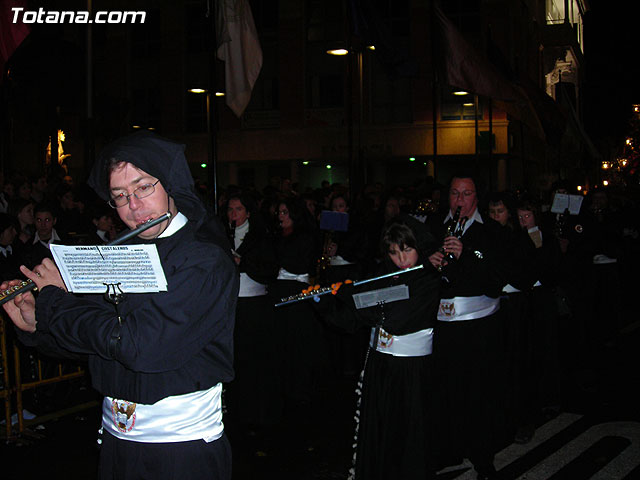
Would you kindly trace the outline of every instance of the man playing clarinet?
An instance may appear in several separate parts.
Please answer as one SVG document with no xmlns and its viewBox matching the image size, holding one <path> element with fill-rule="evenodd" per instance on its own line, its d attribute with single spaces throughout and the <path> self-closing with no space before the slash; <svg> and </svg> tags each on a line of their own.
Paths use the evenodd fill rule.
<svg viewBox="0 0 640 480">
<path fill-rule="evenodd" d="M 440 407 L 442 424 L 438 430 L 436 441 L 442 464 L 449 464 L 468 458 L 473 464 L 479 478 L 494 478 L 496 473 L 493 463 L 496 441 L 495 434 L 498 423 L 496 413 L 500 412 L 499 401 L 500 376 L 496 370 L 499 326 L 497 318 L 507 252 L 501 251 L 503 228 L 491 219 L 483 219 L 478 210 L 477 182 L 468 174 L 461 173 L 453 176 L 449 190 L 449 211 L 445 218 L 436 216 L 430 225 L 434 237 L 444 239 L 441 248 L 428 257 L 432 266 L 442 272 L 442 291 L 433 345 L 434 356 L 440 375 L 435 384 L 441 387 Z M 455 217 L 459 217 L 457 227 L 448 224 Z"/>
<path fill-rule="evenodd" d="M 25 344 L 38 347 L 50 354 L 87 360 L 93 385 L 103 396 L 102 421 L 103 436 L 99 470 L 101 479 L 231 479 L 231 450 L 223 429 L 221 399 L 222 383 L 232 380 L 232 337 L 239 277 L 223 243 L 225 236 L 206 211 L 194 191 L 192 178 L 183 151 L 185 147 L 146 131 L 121 138 L 105 148 L 91 173 L 89 184 L 111 206 L 130 229 L 135 229 L 169 212 L 172 217 L 147 229 L 128 243 L 150 243 L 156 246 L 167 281 L 167 292 L 126 294 L 113 304 L 101 295 L 76 296 L 67 292 L 56 266 L 50 261 L 37 266 L 31 271 L 22 266 L 22 272 L 37 284 L 39 294 L 23 293 L 3 305 L 19 330 L 20 338 Z M 4 290 L 16 282 L 4 282 L 0 287 Z"/>
</svg>

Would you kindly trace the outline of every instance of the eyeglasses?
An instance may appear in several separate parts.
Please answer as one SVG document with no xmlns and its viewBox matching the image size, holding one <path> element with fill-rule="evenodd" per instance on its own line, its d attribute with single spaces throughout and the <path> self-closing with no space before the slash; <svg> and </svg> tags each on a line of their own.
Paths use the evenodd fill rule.
<svg viewBox="0 0 640 480">
<path fill-rule="evenodd" d="M 461 195 L 465 197 L 469 197 L 475 194 L 476 192 L 471 190 L 467 190 L 460 192 L 456 190 L 450 190 L 449 195 L 454 197 L 458 197 Z"/>
<path fill-rule="evenodd" d="M 138 187 L 130 194 L 122 193 L 110 199 L 107 203 L 113 208 L 119 208 L 124 206 L 128 204 L 130 196 L 133 195 L 138 199 L 142 199 L 151 195 L 155 192 L 155 185 L 160 181 L 158 180 L 152 184 L 145 184 Z"/>
<path fill-rule="evenodd" d="M 276 213 L 279 215 L 288 215 L 289 213 L 289 211 L 285 209 L 281 210 L 280 210 Z"/>
<path fill-rule="evenodd" d="M 528 214 L 518 215 L 518 218 L 521 220 L 528 219 L 534 215 L 531 213 L 526 213 Z"/>
</svg>

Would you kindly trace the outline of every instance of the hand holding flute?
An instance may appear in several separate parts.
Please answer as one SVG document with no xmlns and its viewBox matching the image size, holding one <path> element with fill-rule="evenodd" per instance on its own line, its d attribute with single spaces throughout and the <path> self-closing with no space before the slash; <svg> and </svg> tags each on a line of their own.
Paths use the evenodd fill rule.
<svg viewBox="0 0 640 480">
<path fill-rule="evenodd" d="M 67 291 L 65 284 L 55 263 L 51 259 L 46 259 L 39 265 L 34 267 L 33 271 L 24 266 L 20 267 L 21 272 L 27 277 L 27 281 L 14 280 L 3 282 L 0 286 L 0 303 L 12 319 L 17 327 L 25 331 L 32 332 L 36 331 L 35 308 L 35 299 L 30 290 L 41 289 L 49 285 L 53 285 Z M 171 213 L 167 213 L 146 223 L 135 229 L 130 231 L 109 243 L 108 245 L 118 245 L 156 225 L 171 218 Z"/>
<path fill-rule="evenodd" d="M 3 306 L 8 315 L 12 318 L 16 326 L 22 330 L 33 333 L 36 329 L 35 310 L 35 298 L 28 288 L 22 293 L 16 295 L 13 302 L 5 302 Z M 53 285 L 67 291 L 66 287 L 57 267 L 51 259 L 45 258 L 42 263 L 31 270 L 23 265 L 20 269 L 27 279 L 31 280 L 37 289 L 41 289 L 49 285 Z M 4 281 L 0 286 L 0 291 L 5 291 L 10 288 L 27 283 L 19 280 Z"/>
</svg>

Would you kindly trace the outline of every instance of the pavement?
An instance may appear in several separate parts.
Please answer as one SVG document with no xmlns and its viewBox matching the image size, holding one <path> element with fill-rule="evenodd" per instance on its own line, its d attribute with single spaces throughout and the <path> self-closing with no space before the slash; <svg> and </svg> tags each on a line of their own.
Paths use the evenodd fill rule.
<svg viewBox="0 0 640 480">
<path fill-rule="evenodd" d="M 534 437 L 525 445 L 506 442 L 496 457 L 496 465 L 503 479 L 557 480 L 561 479 L 628 480 L 640 478 L 640 322 L 627 324 L 612 341 L 594 350 L 588 365 L 574 365 L 565 377 L 562 407 L 559 411 L 540 417 Z M 312 418 L 294 418 L 266 433 L 259 434 L 246 430 L 229 414 L 225 420 L 225 427 L 233 448 L 233 480 L 269 480 L 346 479 L 351 462 L 355 404 L 355 377 L 338 376 L 320 386 Z M 91 389 L 81 384 L 64 397 L 68 408 L 37 417 L 22 436 L 0 445 L 0 480 L 56 479 L 95 479 L 99 452 L 97 442 L 100 419 L 99 398 Z M 463 480 L 476 478 L 472 466 L 466 462 L 441 470 L 437 477 L 442 480 Z"/>
</svg>

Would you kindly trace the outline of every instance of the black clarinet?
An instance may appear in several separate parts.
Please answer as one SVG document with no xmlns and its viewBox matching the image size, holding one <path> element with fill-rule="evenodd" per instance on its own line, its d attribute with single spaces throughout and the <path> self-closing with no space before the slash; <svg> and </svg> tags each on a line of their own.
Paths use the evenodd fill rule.
<svg viewBox="0 0 640 480">
<path fill-rule="evenodd" d="M 464 226 L 467 220 L 467 217 L 460 218 L 461 206 L 458 206 L 452 218 L 448 224 L 444 239 L 452 236 L 458 238 L 462 236 L 464 230 Z M 443 262 L 438 267 L 438 271 L 441 272 L 446 264 L 454 262 L 456 259 L 455 255 L 451 252 L 446 253 L 443 246 L 439 251 L 444 254 Z"/>
<path fill-rule="evenodd" d="M 123 243 L 131 238 L 164 221 L 169 220 L 172 216 L 170 212 L 167 212 L 160 217 L 151 220 L 128 232 L 108 243 L 107 246 L 115 246 Z M 0 306 L 20 294 L 37 289 L 37 285 L 31 280 L 29 279 L 17 285 L 13 286 L 6 290 L 0 292 Z"/>
</svg>

